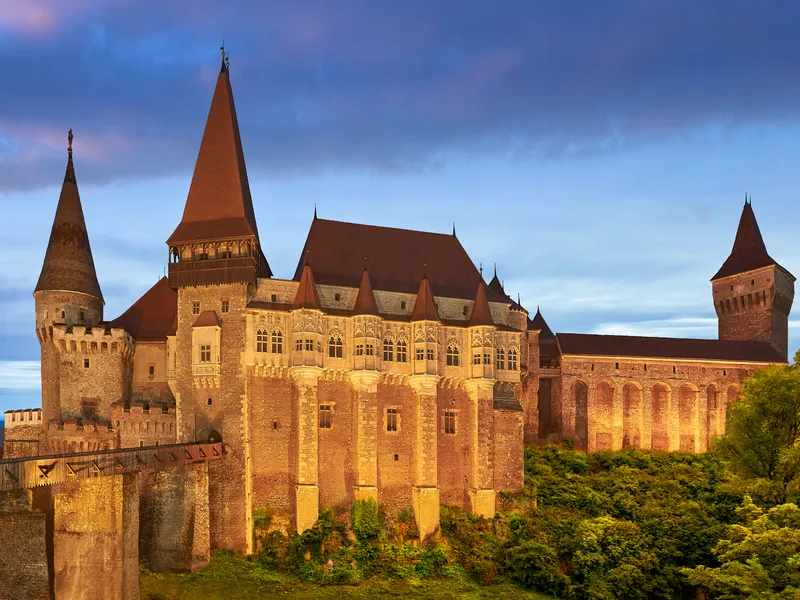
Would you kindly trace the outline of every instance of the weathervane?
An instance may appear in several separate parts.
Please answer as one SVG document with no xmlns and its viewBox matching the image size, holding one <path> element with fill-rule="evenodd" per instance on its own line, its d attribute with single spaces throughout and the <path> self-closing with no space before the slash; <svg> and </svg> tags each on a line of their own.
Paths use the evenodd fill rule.
<svg viewBox="0 0 800 600">
<path fill-rule="evenodd" d="M 224 45 L 224 39 L 222 45 L 220 48 L 222 56 L 222 63 L 224 68 L 227 69 L 230 67 L 229 55 L 226 55 L 226 53 Z"/>
<path fill-rule="evenodd" d="M 73 139 L 73 133 L 71 128 L 70 127 L 68 134 L 68 153 L 71 157 L 73 151 L 72 147 Z"/>
</svg>

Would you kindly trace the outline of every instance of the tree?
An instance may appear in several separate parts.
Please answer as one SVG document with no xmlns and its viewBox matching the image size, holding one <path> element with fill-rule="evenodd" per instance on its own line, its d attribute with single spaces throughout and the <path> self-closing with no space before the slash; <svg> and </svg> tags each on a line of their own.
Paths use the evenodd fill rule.
<svg viewBox="0 0 800 600">
<path fill-rule="evenodd" d="M 793 504 L 785 504 L 774 507 L 765 513 L 746 496 L 742 505 L 737 511 L 744 524 L 730 526 L 724 539 L 720 540 L 714 551 L 722 565 L 715 568 L 701 566 L 691 569 L 684 569 L 692 584 L 707 587 L 717 599 L 768 600 L 793 600 L 800 597 L 800 508 Z"/>
<path fill-rule="evenodd" d="M 800 477 L 800 368 L 797 364 L 800 357 L 799 351 L 794 365 L 776 365 L 759 370 L 744 382 L 740 396 L 728 409 L 727 433 L 720 439 L 717 447 L 723 456 L 729 460 L 732 470 L 737 474 L 746 478 L 759 480 L 751 483 L 767 501 L 780 504 L 797 495 L 797 484 Z"/>
</svg>

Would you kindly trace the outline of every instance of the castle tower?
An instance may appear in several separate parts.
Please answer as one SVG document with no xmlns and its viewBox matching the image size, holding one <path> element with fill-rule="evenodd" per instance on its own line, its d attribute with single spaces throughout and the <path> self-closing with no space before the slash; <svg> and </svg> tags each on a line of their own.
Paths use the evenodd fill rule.
<svg viewBox="0 0 800 600">
<path fill-rule="evenodd" d="M 785 359 L 788 355 L 788 318 L 793 301 L 795 277 L 769 256 L 750 203 L 746 199 L 731 253 L 711 281 L 714 304 L 718 316 L 719 338 L 723 340 L 753 340 L 770 342 Z"/>
<path fill-rule="evenodd" d="M 93 327 L 102 321 L 104 301 L 97 277 L 74 169 L 72 149 L 72 131 L 70 130 L 66 171 L 40 276 L 34 291 L 37 335 L 41 344 L 42 393 L 43 423 L 61 417 L 60 361 L 58 348 L 54 342 L 54 327 L 63 326 L 70 331 L 73 326 Z"/>
</svg>

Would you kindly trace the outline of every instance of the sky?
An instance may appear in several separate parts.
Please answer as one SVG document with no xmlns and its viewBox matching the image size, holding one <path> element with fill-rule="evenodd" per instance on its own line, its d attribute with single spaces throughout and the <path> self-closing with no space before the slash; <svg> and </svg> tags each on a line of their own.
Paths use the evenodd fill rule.
<svg viewBox="0 0 800 600">
<path fill-rule="evenodd" d="M 40 406 L 38 346 L 34 331 L 33 290 L 40 271 L 65 168 L 67 129 L 73 128 L 75 167 L 108 321 L 119 315 L 163 274 L 168 257 L 165 241 L 180 219 L 225 44 L 261 241 L 275 276 L 291 279 L 316 205 L 319 217 L 440 232 L 456 231 L 461 242 L 489 280 L 494 263 L 507 291 L 532 312 L 539 306 L 554 331 L 714 338 L 717 331 L 709 281 L 730 251 L 746 193 L 751 200 L 770 254 L 792 273 L 800 273 L 797 147 L 800 133 L 799 3 L 787 1 L 695 0 L 384 0 L 227 0 L 0 0 L 0 47 L 5 72 L 0 87 L 0 353 L 0 410 Z M 790 355 L 800 346 L 800 318 L 790 316 Z"/>
</svg>

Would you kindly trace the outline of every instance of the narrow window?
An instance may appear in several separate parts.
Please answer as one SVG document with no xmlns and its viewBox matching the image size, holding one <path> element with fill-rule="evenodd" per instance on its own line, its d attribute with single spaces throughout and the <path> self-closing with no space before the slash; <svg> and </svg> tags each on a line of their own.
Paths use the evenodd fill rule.
<svg viewBox="0 0 800 600">
<path fill-rule="evenodd" d="M 406 308 L 406 301 L 402 301 L 401 300 L 400 305 L 401 310 L 405 310 Z"/>
<path fill-rule="evenodd" d="M 85 319 L 85 315 L 84 311 L 80 311 L 79 315 L 79 319 L 80 321 L 84 321 Z"/>
<path fill-rule="evenodd" d="M 298 351 L 302 351 L 303 347 L 303 343 L 302 339 L 299 338 L 295 340 L 295 350 Z"/>
<path fill-rule="evenodd" d="M 400 340 L 397 344 L 397 362 L 403 363 L 407 362 L 407 344 L 404 340 Z"/>
<path fill-rule="evenodd" d="M 673 374 L 676 374 L 677 373 L 677 369 L 676 366 L 673 366 Z"/>
<path fill-rule="evenodd" d="M 751 279 L 751 286 L 754 286 L 755 282 L 754 279 Z"/>
<path fill-rule="evenodd" d="M 368 356 L 374 356 L 374 344 L 372 343 L 367 343 L 365 348 L 367 357 Z"/>
<path fill-rule="evenodd" d="M 727 376 L 727 369 L 723 369 L 723 376 Z"/>
<path fill-rule="evenodd" d="M 356 344 L 355 349 L 355 355 L 358 356 L 363 356 L 364 354 L 364 348 L 363 344 Z"/>
<path fill-rule="evenodd" d="M 65 319 L 65 312 L 63 309 L 61 312 L 61 318 L 64 319 Z"/>
<path fill-rule="evenodd" d="M 497 369 L 505 370 L 505 350 L 501 348 L 497 350 L 497 355 L 496 362 Z"/>
<path fill-rule="evenodd" d="M 393 408 L 388 408 L 386 411 L 386 430 L 389 432 L 397 432 L 397 409 Z"/>
<path fill-rule="evenodd" d="M 271 294 L 271 302 L 273 303 L 277 303 L 277 294 L 273 294 L 275 293 Z"/>
<path fill-rule="evenodd" d="M 467 316 L 468 312 L 468 306 L 464 306 L 462 309 L 462 312 L 463 316 Z"/>
<path fill-rule="evenodd" d="M 424 348 L 416 348 L 415 355 L 416 360 L 424 360 L 425 357 L 425 353 Z"/>
<path fill-rule="evenodd" d="M 483 354 L 483 364 L 486 365 L 491 364 L 491 354 L 487 352 Z"/>
<path fill-rule="evenodd" d="M 648 369 L 647 365 L 648 364 L 644 363 L 644 372 L 647 373 Z"/>
<path fill-rule="evenodd" d="M 200 302 L 192 302 L 192 314 L 197 315 L 200 313 Z"/>
<path fill-rule="evenodd" d="M 268 351 L 267 340 L 267 334 L 266 330 L 262 329 L 258 329 L 256 335 L 256 351 L 260 353 L 265 353 Z"/>
<path fill-rule="evenodd" d="M 343 358 L 343 344 L 341 336 L 335 335 L 329 336 L 329 357 L 334 358 Z"/>
<path fill-rule="evenodd" d="M 394 454 L 394 461 L 399 461 L 399 456 L 398 454 Z"/>
<path fill-rule="evenodd" d="M 273 420 L 272 427 L 273 431 L 277 431 L 279 426 L 277 420 L 275 420 L 274 422 Z"/>
<path fill-rule="evenodd" d="M 455 434 L 456 430 L 455 429 L 456 426 L 455 421 L 455 411 L 445 411 L 444 416 L 444 434 Z"/>
<path fill-rule="evenodd" d="M 447 366 L 453 366 L 458 367 L 460 364 L 459 348 L 454 343 L 448 346 L 446 357 L 446 362 Z"/>
<path fill-rule="evenodd" d="M 88 359 L 84 359 L 84 368 L 87 369 L 90 367 L 90 360 Z"/>
<path fill-rule="evenodd" d="M 480 365 L 481 363 L 481 355 L 480 351 L 473 351 L 473 365 Z"/>
<path fill-rule="evenodd" d="M 200 345 L 200 362 L 211 362 L 211 356 L 210 345 Z"/>
<path fill-rule="evenodd" d="M 518 369 L 517 354 L 517 350 L 513 348 L 508 350 L 508 370 L 515 371 Z"/>
<path fill-rule="evenodd" d="M 208 398 L 207 399 L 207 405 L 210 406 L 211 406 L 213 401 L 211 397 L 210 397 Z"/>
<path fill-rule="evenodd" d="M 335 293 L 334 297 L 337 302 L 341 300 L 341 296 L 340 293 Z"/>
<path fill-rule="evenodd" d="M 224 313 L 228 313 L 229 311 L 229 300 L 225 299 L 224 298 L 221 302 L 221 312 Z"/>
<path fill-rule="evenodd" d="M 322 429 L 331 429 L 331 405 L 320 405 L 319 410 L 319 427 Z"/>
<path fill-rule="evenodd" d="M 97 400 L 81 399 L 81 416 L 86 419 L 90 419 L 94 418 L 97 414 L 98 403 Z"/>
<path fill-rule="evenodd" d="M 393 343 L 391 339 L 386 339 L 383 343 L 383 360 L 386 362 L 393 362 Z"/>
<path fill-rule="evenodd" d="M 431 361 L 435 360 L 435 354 L 434 349 L 430 348 L 429 347 L 426 351 L 426 356 L 427 360 Z"/>
<path fill-rule="evenodd" d="M 155 365 L 151 364 L 150 364 L 148 368 L 150 378 L 154 378 L 155 374 Z"/>
<path fill-rule="evenodd" d="M 305 350 L 308 351 L 313 351 L 314 349 L 314 345 L 313 340 L 309 338 L 305 340 Z"/>
<path fill-rule="evenodd" d="M 283 354 L 283 346 L 282 331 L 277 329 L 272 331 L 272 353 L 279 354 Z"/>
<path fill-rule="evenodd" d="M 619 371 L 619 362 L 616 362 L 615 365 L 615 370 Z"/>
</svg>

